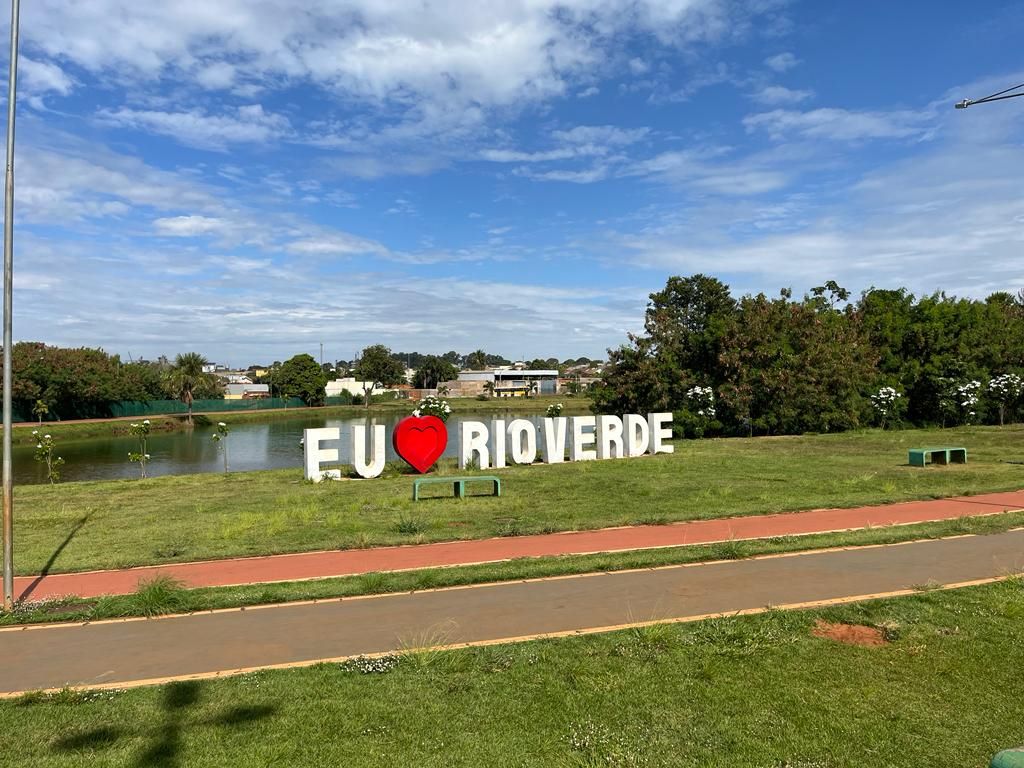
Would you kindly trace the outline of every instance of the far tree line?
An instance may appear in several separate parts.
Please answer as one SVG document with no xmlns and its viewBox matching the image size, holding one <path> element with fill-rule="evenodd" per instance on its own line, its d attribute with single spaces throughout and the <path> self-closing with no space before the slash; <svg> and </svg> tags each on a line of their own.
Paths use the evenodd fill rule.
<svg viewBox="0 0 1024 768">
<path fill-rule="evenodd" d="M 797 300 L 787 289 L 774 298 L 762 294 L 736 297 L 714 276 L 670 277 L 664 289 L 650 295 L 643 332 L 609 353 L 609 361 L 593 396 L 599 413 L 674 411 L 678 428 L 688 434 L 776 434 L 837 431 L 903 422 L 922 426 L 1012 422 L 1021 417 L 1024 374 L 1024 296 L 997 291 L 983 300 L 960 299 L 939 293 L 916 297 L 904 289 L 869 289 L 856 299 L 832 280 Z"/>
<path fill-rule="evenodd" d="M 37 342 L 17 342 L 12 349 L 12 403 L 23 418 L 56 419 L 96 418 L 109 416 L 114 402 L 150 402 L 169 399 L 185 402 L 191 419 L 192 404 L 197 400 L 222 399 L 225 391 L 225 379 L 203 370 L 210 362 L 195 351 L 179 354 L 172 360 L 162 356 L 156 361 L 138 360 L 123 362 L 118 355 L 93 348 L 61 348 Z M 363 402 L 369 404 L 372 391 L 406 382 L 406 365 L 415 364 L 412 386 L 430 389 L 456 378 L 460 369 L 511 364 L 503 357 L 478 350 L 464 355 L 454 352 L 436 356 L 418 353 L 397 353 L 380 344 L 366 347 L 355 361 L 321 365 L 309 354 L 300 354 L 268 366 L 252 365 L 247 369 L 255 383 L 269 384 L 271 396 L 300 399 L 309 406 L 323 405 L 326 399 L 326 383 L 333 379 L 351 375 L 365 382 Z M 553 358 L 529 361 L 527 368 L 561 368 L 594 363 L 586 357 L 562 361 Z"/>
</svg>

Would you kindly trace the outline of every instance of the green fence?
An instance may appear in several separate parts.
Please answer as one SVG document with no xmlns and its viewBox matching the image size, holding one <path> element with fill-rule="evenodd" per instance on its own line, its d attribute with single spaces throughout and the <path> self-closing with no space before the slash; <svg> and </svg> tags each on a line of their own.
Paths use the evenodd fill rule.
<svg viewBox="0 0 1024 768">
<path fill-rule="evenodd" d="M 59 413 L 51 412 L 43 421 L 71 421 L 82 418 L 139 417 L 172 414 L 185 414 L 189 409 L 179 400 L 155 400 L 150 402 L 123 401 L 94 406 L 89 409 L 74 413 Z M 306 408 L 304 401 L 297 397 L 285 398 L 277 398 L 228 400 L 220 399 L 210 399 L 194 400 L 192 409 L 194 413 L 241 411 L 254 411 L 289 408 Z M 347 393 L 326 398 L 325 405 L 330 406 L 353 405 L 353 397 Z M 35 420 L 30 413 L 27 417 L 16 405 L 13 415 L 13 422 L 26 422 Z"/>
<path fill-rule="evenodd" d="M 246 399 L 234 400 L 212 399 L 194 400 L 192 407 L 194 413 L 225 411 L 251 411 L 282 408 L 305 407 L 305 403 L 299 398 L 265 398 L 263 399 Z M 147 402 L 117 402 L 110 405 L 111 417 L 134 417 L 167 414 L 184 414 L 189 410 L 181 400 L 158 400 Z"/>
</svg>

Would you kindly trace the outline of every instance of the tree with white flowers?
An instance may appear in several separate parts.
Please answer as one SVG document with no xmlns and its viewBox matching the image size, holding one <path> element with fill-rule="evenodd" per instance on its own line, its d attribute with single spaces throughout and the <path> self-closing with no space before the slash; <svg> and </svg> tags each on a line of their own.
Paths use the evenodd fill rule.
<svg viewBox="0 0 1024 768">
<path fill-rule="evenodd" d="M 869 396 L 875 412 L 879 418 L 880 426 L 884 429 L 889 422 L 898 417 L 902 401 L 902 394 L 893 387 L 889 386 L 883 386 L 875 393 Z"/>
<path fill-rule="evenodd" d="M 1019 400 L 1024 389 L 1024 378 L 1014 373 L 1005 373 L 991 379 L 988 385 L 987 391 L 990 398 L 996 402 L 999 416 L 999 425 L 1003 427 L 1006 411 L 1013 408 Z"/>
</svg>

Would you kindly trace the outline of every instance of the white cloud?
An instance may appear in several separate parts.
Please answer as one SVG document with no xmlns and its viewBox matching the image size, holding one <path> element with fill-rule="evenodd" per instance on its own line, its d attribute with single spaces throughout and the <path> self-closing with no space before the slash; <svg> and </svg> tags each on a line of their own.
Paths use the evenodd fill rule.
<svg viewBox="0 0 1024 768">
<path fill-rule="evenodd" d="M 580 155 L 577 150 L 569 148 L 561 148 L 547 151 L 531 152 L 503 149 L 483 149 L 480 154 L 481 159 L 491 162 L 504 163 L 537 162 L 546 162 L 569 159 Z"/>
<path fill-rule="evenodd" d="M 763 130 L 776 140 L 797 137 L 843 141 L 873 139 L 928 138 L 932 117 L 926 113 L 903 110 L 884 112 L 854 111 L 835 108 L 823 108 L 805 112 L 778 109 L 745 117 L 742 122 L 749 132 Z"/>
<path fill-rule="evenodd" d="M 764 60 L 764 64 L 775 72 L 783 73 L 797 66 L 801 62 L 795 55 L 789 52 L 785 52 L 769 57 Z"/>
<path fill-rule="evenodd" d="M 217 90 L 229 88 L 235 83 L 236 75 L 236 67 L 228 62 L 218 61 L 201 67 L 196 74 L 196 80 L 203 87 L 212 90 Z"/>
<path fill-rule="evenodd" d="M 798 104 L 814 96 L 813 90 L 796 90 L 777 85 L 771 85 L 763 88 L 751 96 L 755 101 L 769 106 Z"/>
<path fill-rule="evenodd" d="M 220 218 L 197 215 L 186 215 L 188 216 L 165 217 L 154 220 L 153 225 L 159 235 L 178 237 L 192 237 L 214 233 L 223 232 L 226 226 L 226 222 Z"/>
<path fill-rule="evenodd" d="M 210 115 L 198 110 L 171 112 L 123 108 L 116 110 L 101 110 L 97 115 L 102 122 L 113 125 L 140 129 L 168 136 L 185 145 L 204 149 L 223 150 L 232 144 L 243 143 L 261 144 L 284 135 L 290 130 L 289 121 L 283 116 L 265 112 L 260 104 L 237 107 L 232 114 Z"/>
<path fill-rule="evenodd" d="M 630 129 L 609 125 L 600 125 L 596 126 L 580 125 L 568 130 L 557 130 L 552 132 L 552 137 L 559 141 L 575 145 L 595 145 L 622 146 L 638 142 L 647 136 L 651 132 L 647 127 Z"/>
<path fill-rule="evenodd" d="M 188 73 L 206 87 L 222 88 L 237 80 L 250 84 L 307 80 L 331 91 L 375 102 L 390 101 L 406 104 L 423 100 L 460 105 L 503 106 L 560 95 L 576 77 L 605 63 L 604 42 L 632 35 L 653 35 L 664 45 L 684 46 L 727 39 L 746 33 L 751 17 L 767 11 L 764 3 L 734 3 L 723 0 L 480 0 L 470 4 L 457 0 L 410 4 L 404 0 L 313 0 L 299 8 L 283 0 L 218 0 L 179 0 L 173 3 L 140 3 L 133 0 L 40 0 L 26 7 L 23 33 L 30 45 L 52 58 L 58 56 L 112 80 L 137 82 Z"/>
<path fill-rule="evenodd" d="M 55 93 L 62 96 L 70 94 L 75 85 L 75 81 L 60 67 L 51 62 L 39 61 L 21 54 L 18 64 L 18 73 L 21 79 L 18 85 L 22 85 L 30 98 L 49 93 Z"/>
<path fill-rule="evenodd" d="M 628 62 L 628 66 L 631 73 L 635 75 L 642 75 L 649 71 L 650 65 L 642 59 L 638 58 L 633 58 Z"/>
<path fill-rule="evenodd" d="M 516 169 L 514 174 L 539 181 L 566 182 L 580 184 L 587 184 L 605 180 L 608 176 L 608 167 L 599 165 L 589 169 L 579 170 L 554 170 L 538 172 L 524 166 Z"/>
<path fill-rule="evenodd" d="M 218 190 L 208 185 L 148 165 L 137 158 L 111 152 L 102 147 L 57 136 L 58 147 L 23 143 L 19 148 L 18 216 L 34 222 L 65 223 L 112 216 L 122 216 L 137 208 L 171 211 L 185 209 L 209 211 L 219 209 Z M 34 134 L 36 139 L 46 139 L 46 132 Z M 23 130 L 23 135 L 33 135 Z"/>
<path fill-rule="evenodd" d="M 361 254 L 374 254 L 383 255 L 387 253 L 387 249 L 379 243 L 343 233 L 336 232 L 300 238 L 289 243 L 284 248 L 290 253 L 302 256 L 347 256 Z"/>
<path fill-rule="evenodd" d="M 600 94 L 600 89 L 595 86 L 591 86 L 577 93 L 577 98 L 589 98 Z"/>
</svg>

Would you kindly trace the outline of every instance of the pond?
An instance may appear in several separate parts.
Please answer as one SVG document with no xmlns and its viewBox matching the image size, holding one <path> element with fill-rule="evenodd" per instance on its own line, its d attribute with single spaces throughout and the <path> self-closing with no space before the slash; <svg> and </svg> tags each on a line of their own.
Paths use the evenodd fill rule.
<svg viewBox="0 0 1024 768">
<path fill-rule="evenodd" d="M 303 451 L 300 441 L 305 428 L 340 427 L 342 437 L 338 446 L 342 463 L 350 462 L 352 425 L 385 424 L 388 434 L 387 457 L 389 461 L 397 459 L 390 442 L 393 427 L 405 414 L 389 413 L 353 418 L 326 418 L 313 414 L 292 418 L 279 418 L 262 422 L 243 422 L 230 426 L 228 444 L 230 472 L 302 467 Z M 57 453 L 66 460 L 61 470 L 61 482 L 131 478 L 139 477 L 139 465 L 128 462 L 128 453 L 138 450 L 138 439 L 125 435 L 74 440 L 59 439 Z M 147 451 L 152 456 L 146 470 L 149 477 L 223 471 L 223 455 L 212 437 L 215 427 L 211 425 L 187 431 L 150 433 Z M 34 448 L 29 445 L 16 445 L 12 451 L 14 484 L 46 483 L 45 467 L 34 460 Z M 444 457 L 457 456 L 458 425 L 463 420 L 488 421 L 493 415 L 484 413 L 452 415 L 448 422 L 449 441 Z M 506 419 L 523 418 L 539 424 L 543 414 L 520 415 L 503 411 L 495 416 Z M 334 447 L 328 441 L 323 447 Z"/>
</svg>

